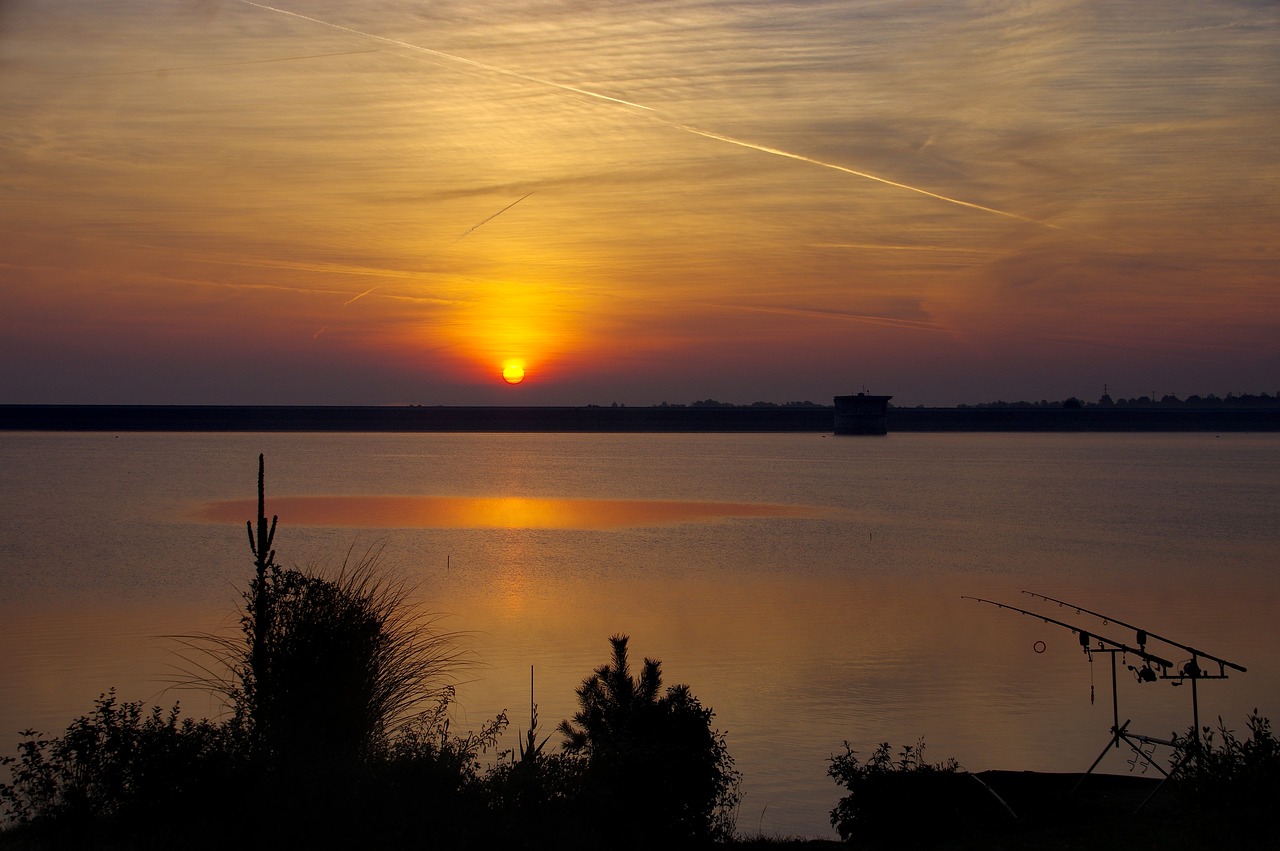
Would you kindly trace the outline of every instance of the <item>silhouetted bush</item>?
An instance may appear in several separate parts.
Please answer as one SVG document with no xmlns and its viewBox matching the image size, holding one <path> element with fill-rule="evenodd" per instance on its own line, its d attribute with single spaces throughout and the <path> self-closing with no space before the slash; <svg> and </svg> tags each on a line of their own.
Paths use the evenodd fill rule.
<svg viewBox="0 0 1280 851">
<path fill-rule="evenodd" d="M 348 821 L 351 847 L 374 845 L 398 849 L 412 845 L 484 844 L 502 836 L 506 826 L 489 818 L 488 793 L 481 762 L 482 755 L 494 749 L 508 722 L 504 713 L 485 723 L 479 731 L 456 736 L 451 730 L 450 714 L 454 693 L 452 687 L 446 687 L 435 707 L 417 716 L 390 740 L 387 748 L 368 764 L 360 779 L 338 805 L 353 816 Z M 331 830 L 324 839 L 334 839 Z"/>
<path fill-rule="evenodd" d="M 316 771 L 347 770 L 385 749 L 389 730 L 441 697 L 446 673 L 459 662 L 451 636 L 435 634 L 429 624 L 416 620 L 406 601 L 408 590 L 404 584 L 386 579 L 377 569 L 379 551 L 371 550 L 353 563 L 349 552 L 336 576 L 324 577 L 316 571 L 284 570 L 275 561 L 276 516 L 268 524 L 265 509 L 265 460 L 259 455 L 257 520 L 247 522 L 255 573 L 244 596 L 241 641 L 196 636 L 187 646 L 211 650 L 215 669 L 224 668 L 230 675 L 205 682 L 226 695 L 237 716 L 249 724 L 259 768 L 313 778 Z"/>
<path fill-rule="evenodd" d="M 581 710 L 560 725 L 565 753 L 585 759 L 584 783 L 576 808 L 578 819 L 607 844 L 641 845 L 731 838 L 740 778 L 721 732 L 712 730 L 713 710 L 703 707 L 686 686 L 678 684 L 661 694 L 660 662 L 646 658 L 639 678 L 630 675 L 626 635 L 611 636 L 612 660 L 598 669 L 576 690 Z"/>
<path fill-rule="evenodd" d="M 919 837 L 922 832 L 942 832 L 954 829 L 958 811 L 969 790 L 961 787 L 974 782 L 960 772 L 955 758 L 938 764 L 925 761 L 923 741 L 903 747 L 895 760 L 889 742 L 882 742 L 864 762 L 846 740 L 844 753 L 831 757 L 827 774 L 849 791 L 830 813 L 831 822 L 844 840 Z"/>
<path fill-rule="evenodd" d="M 1184 736 L 1173 736 L 1177 752 L 1176 765 L 1171 778 L 1180 813 L 1189 821 L 1241 838 L 1264 832 L 1270 834 L 1275 804 L 1280 798 L 1280 741 L 1272 730 L 1270 721 L 1255 711 L 1247 719 L 1248 736 L 1241 738 L 1220 719 L 1217 730 L 1205 726 L 1198 740 L 1193 729 Z"/>
<path fill-rule="evenodd" d="M 562 753 L 542 755 L 533 760 L 519 760 L 509 753 L 488 770 L 483 779 L 487 818 L 500 828 L 504 845 L 513 848 L 559 848 L 600 847 L 591 825 L 583 821 L 579 802 L 587 781 L 585 760 Z"/>
<path fill-rule="evenodd" d="M 591 837 L 573 822 L 573 807 L 583 788 L 585 762 L 579 758 L 563 754 L 544 754 L 550 735 L 540 739 L 537 706 L 533 701 L 531 672 L 530 725 L 516 749 L 503 751 L 484 777 L 484 790 L 489 818 L 503 828 L 505 845 L 515 848 L 574 848 L 589 842 Z"/>
<path fill-rule="evenodd" d="M 144 824 L 152 834 L 177 824 L 196 825 L 220 814 L 235 796 L 232 791 L 246 764 L 245 739 L 234 724 L 180 718 L 176 704 L 167 714 L 158 706 L 145 711 L 142 703 L 118 702 L 113 690 L 99 697 L 92 712 L 75 720 L 60 737 L 44 738 L 25 730 L 18 757 L 4 757 L 0 762 L 11 767 L 12 783 L 0 786 L 0 813 L 12 823 L 57 824 L 64 833 L 92 824 L 100 831 L 129 834 Z"/>
<path fill-rule="evenodd" d="M 377 577 L 375 558 L 367 558 L 352 567 L 347 565 L 332 579 L 290 569 L 268 573 L 269 626 L 257 665 L 248 651 L 231 662 L 241 673 L 243 714 L 260 727 L 253 732 L 263 746 L 260 756 L 268 769 L 307 773 L 319 770 L 345 770 L 376 757 L 388 747 L 388 734 L 442 697 L 446 677 L 459 658 L 450 636 L 437 634 L 413 618 L 403 586 Z M 245 611 L 246 651 L 251 645 L 258 626 L 251 610 Z"/>
</svg>

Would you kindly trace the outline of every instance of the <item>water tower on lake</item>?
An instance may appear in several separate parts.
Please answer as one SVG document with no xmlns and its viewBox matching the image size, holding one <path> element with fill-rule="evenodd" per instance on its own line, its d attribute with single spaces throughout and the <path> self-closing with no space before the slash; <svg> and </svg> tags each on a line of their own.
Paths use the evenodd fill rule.
<svg viewBox="0 0 1280 851">
<path fill-rule="evenodd" d="M 836 435 L 887 435 L 887 407 L 892 396 L 875 396 L 860 392 L 856 395 L 834 396 L 834 431 Z"/>
</svg>

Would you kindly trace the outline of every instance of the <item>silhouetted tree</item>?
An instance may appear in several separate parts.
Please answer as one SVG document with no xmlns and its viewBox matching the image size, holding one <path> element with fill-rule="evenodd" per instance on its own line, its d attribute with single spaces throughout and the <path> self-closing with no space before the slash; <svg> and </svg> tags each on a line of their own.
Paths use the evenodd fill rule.
<svg viewBox="0 0 1280 851">
<path fill-rule="evenodd" d="M 585 760 L 585 781 L 580 799 L 582 817 L 604 842 L 646 845 L 651 843 L 728 838 L 732 835 L 732 815 L 739 799 L 739 778 L 722 733 L 711 728 L 713 710 L 703 707 L 686 685 L 675 685 L 662 694 L 660 662 L 646 658 L 639 677 L 631 676 L 626 635 L 611 636 L 612 659 L 598 669 L 577 689 L 580 711 L 559 726 L 565 752 Z"/>
<path fill-rule="evenodd" d="M 563 720 L 558 729 L 565 735 L 564 749 L 572 753 L 594 754 L 610 752 L 629 743 L 636 715 L 653 709 L 657 702 L 661 685 L 660 661 L 645 659 L 643 671 L 637 680 L 631 677 L 627 648 L 628 636 L 616 635 L 610 638 L 613 654 L 610 663 L 601 666 L 576 689 L 580 707 L 572 722 Z"/>
</svg>

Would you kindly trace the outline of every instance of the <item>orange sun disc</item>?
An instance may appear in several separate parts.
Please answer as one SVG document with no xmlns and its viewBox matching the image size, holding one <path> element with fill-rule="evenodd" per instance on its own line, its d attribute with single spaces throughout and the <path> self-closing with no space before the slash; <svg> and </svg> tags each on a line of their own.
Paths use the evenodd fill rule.
<svg viewBox="0 0 1280 851">
<path fill-rule="evenodd" d="M 509 384 L 519 384 L 524 380 L 525 374 L 523 367 L 517 364 L 511 364 L 504 367 L 502 374 L 503 380 Z"/>
</svg>

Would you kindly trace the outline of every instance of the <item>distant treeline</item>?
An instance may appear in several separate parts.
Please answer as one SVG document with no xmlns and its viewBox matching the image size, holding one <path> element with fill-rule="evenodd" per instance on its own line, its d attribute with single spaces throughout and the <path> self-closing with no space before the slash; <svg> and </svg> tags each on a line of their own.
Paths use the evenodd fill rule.
<svg viewBox="0 0 1280 851">
<path fill-rule="evenodd" d="M 1051 409 L 1130 407 L 1151 408 L 1193 408 L 1210 409 L 1233 408 L 1280 408 L 1280 391 L 1275 396 L 1267 393 L 1238 395 L 1229 392 L 1223 398 L 1211 393 L 1204 396 L 1192 395 L 1180 400 L 1176 395 L 1166 394 L 1157 399 L 1152 396 L 1113 399 L 1110 395 L 1104 394 L 1095 402 L 1088 402 L 1076 397 L 1053 401 L 1046 400 L 1009 402 L 1003 400 L 970 404 L 961 403 L 954 407 L 961 409 L 976 408 L 1028 408 Z M 831 404 L 809 401 L 791 401 L 779 403 L 767 401 L 757 401 L 746 404 L 723 402 L 709 398 L 688 403 L 672 403 L 665 401 L 653 406 L 661 409 L 676 408 L 830 408 Z M 625 404 L 613 402 L 611 408 L 626 408 Z M 889 408 L 901 407 L 889 402 Z M 586 405 L 590 408 L 602 407 L 597 405 Z M 922 404 L 913 407 L 922 408 L 927 407 Z"/>
<path fill-rule="evenodd" d="M 832 407 L 808 401 L 792 401 L 781 403 L 758 401 L 742 405 L 726 402 L 722 402 L 709 398 L 705 400 L 699 400 L 689 404 L 663 402 L 653 407 L 664 408 L 683 408 L 687 407 L 698 408 L 813 408 Z M 612 407 L 627 407 L 617 403 L 613 403 Z"/>
<path fill-rule="evenodd" d="M 1222 409 L 1227 408 L 1280 408 L 1280 391 L 1274 396 L 1265 392 L 1260 394 L 1246 394 L 1238 395 L 1228 392 L 1224 398 L 1211 393 L 1205 396 L 1191 395 L 1182 400 L 1171 394 L 1162 395 L 1158 400 L 1151 396 L 1113 399 L 1105 393 L 1097 402 L 1085 402 L 1074 396 L 1062 401 L 1010 402 L 1000 401 L 980 403 L 973 405 L 959 404 L 958 408 L 1107 408 L 1113 407 Z"/>
<path fill-rule="evenodd" d="M 82 406 L 0 405 L 0 431 L 221 432 L 578 432 L 586 433 L 705 432 L 834 432 L 835 407 L 807 403 L 735 405 L 705 402 L 692 405 L 547 407 L 311 406 Z M 950 408 L 888 407 L 888 432 L 1017 431 L 1280 432 L 1280 404 L 1266 404 L 1218 401 L 1195 403 L 1192 398 L 1175 405 L 1143 403 L 1141 399 L 1090 405 L 1074 399 L 1050 403 L 994 403 Z"/>
</svg>

